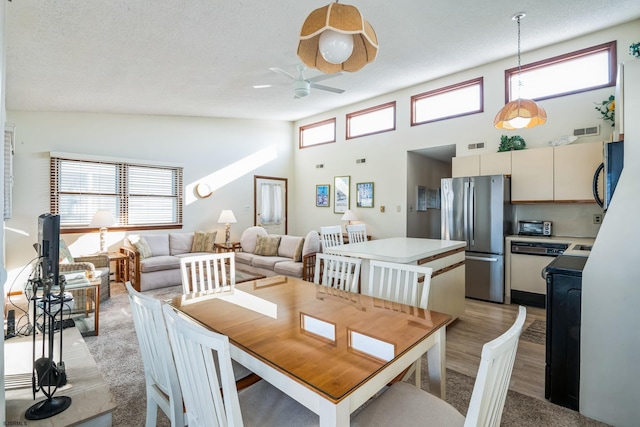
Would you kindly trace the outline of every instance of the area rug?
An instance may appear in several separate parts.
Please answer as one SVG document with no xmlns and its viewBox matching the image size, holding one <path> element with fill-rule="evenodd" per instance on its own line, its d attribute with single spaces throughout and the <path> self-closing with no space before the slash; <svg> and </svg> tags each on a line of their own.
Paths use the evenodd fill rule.
<svg viewBox="0 0 640 427">
<path fill-rule="evenodd" d="M 538 344 L 545 345 L 546 335 L 546 322 L 539 320 L 534 320 L 530 326 L 524 330 L 522 334 L 520 339 Z"/>
<path fill-rule="evenodd" d="M 111 298 L 100 305 L 100 335 L 96 337 L 86 337 L 85 341 L 113 395 L 117 406 L 113 415 L 113 425 L 130 427 L 145 426 L 146 399 L 143 367 L 125 288 L 122 284 L 115 284 L 111 290 Z M 547 401 L 523 395 L 510 390 L 507 395 L 501 426 L 535 427 L 544 426 L 575 426 L 586 427 L 606 425 L 589 419 L 574 411 L 552 404 Z M 466 414 L 475 379 L 447 368 L 447 401 L 462 413 Z M 162 300 L 181 294 L 181 286 L 144 292 Z M 422 361 L 422 387 L 428 390 L 427 364 L 425 356 Z M 158 411 L 157 426 L 170 426 L 170 422 L 162 411 Z"/>
</svg>

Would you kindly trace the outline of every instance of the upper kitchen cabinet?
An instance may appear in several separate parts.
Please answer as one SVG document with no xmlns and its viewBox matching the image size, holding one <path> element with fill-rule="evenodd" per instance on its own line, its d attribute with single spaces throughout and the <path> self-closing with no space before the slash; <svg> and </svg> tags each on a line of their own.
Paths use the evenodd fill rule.
<svg viewBox="0 0 640 427">
<path fill-rule="evenodd" d="M 484 176 L 491 175 L 511 175 L 512 166 L 511 159 L 511 151 L 500 152 L 484 154 L 480 155 L 480 175 Z"/>
<path fill-rule="evenodd" d="M 512 202 L 519 202 L 524 203 L 529 202 L 554 201 L 554 147 L 549 147 L 511 151 L 511 196 Z"/>
<path fill-rule="evenodd" d="M 480 176 L 480 155 L 471 155 L 473 156 L 453 157 L 452 160 L 452 177 Z"/>
<path fill-rule="evenodd" d="M 452 160 L 452 177 L 478 176 L 497 175 L 511 175 L 511 152 L 498 152 L 479 155 L 475 155 L 460 157 L 454 157 Z"/>
<path fill-rule="evenodd" d="M 580 143 L 554 147 L 554 158 L 553 162 L 554 174 L 554 200 L 558 202 L 566 201 L 573 202 L 594 202 L 592 186 L 593 177 L 596 170 L 603 160 L 603 142 L 593 142 L 591 143 Z"/>
</svg>

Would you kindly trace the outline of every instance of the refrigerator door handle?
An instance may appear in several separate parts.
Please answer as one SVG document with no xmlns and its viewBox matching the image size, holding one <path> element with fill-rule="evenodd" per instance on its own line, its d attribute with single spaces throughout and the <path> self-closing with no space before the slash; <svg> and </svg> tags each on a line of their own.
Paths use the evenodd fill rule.
<svg viewBox="0 0 640 427">
<path fill-rule="evenodd" d="M 469 244 L 469 182 L 465 180 L 464 184 L 463 197 L 463 205 L 464 209 L 463 218 L 463 224 L 464 236 L 468 247 Z"/>
<path fill-rule="evenodd" d="M 498 258 L 493 257 L 489 258 L 485 257 L 467 256 L 464 258 L 467 260 L 479 261 L 492 262 L 497 262 L 498 260 Z"/>
<path fill-rule="evenodd" d="M 469 186 L 469 205 L 468 203 L 469 208 L 468 213 L 469 211 L 469 232 L 468 236 L 470 246 L 475 246 L 475 210 L 476 204 L 475 189 L 473 181 L 470 181 Z"/>
</svg>

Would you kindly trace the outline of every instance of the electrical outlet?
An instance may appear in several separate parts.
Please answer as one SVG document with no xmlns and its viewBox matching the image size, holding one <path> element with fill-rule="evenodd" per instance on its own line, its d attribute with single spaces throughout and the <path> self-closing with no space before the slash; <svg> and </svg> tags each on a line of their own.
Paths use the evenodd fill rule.
<svg viewBox="0 0 640 427">
<path fill-rule="evenodd" d="M 593 224 L 601 224 L 602 222 L 602 214 L 593 214 Z"/>
<path fill-rule="evenodd" d="M 383 205 L 381 206 L 380 207 L 380 212 L 383 213 L 385 212 L 385 206 Z"/>
<path fill-rule="evenodd" d="M 402 206 L 398 205 L 396 207 L 397 212 L 401 212 L 401 207 Z"/>
</svg>

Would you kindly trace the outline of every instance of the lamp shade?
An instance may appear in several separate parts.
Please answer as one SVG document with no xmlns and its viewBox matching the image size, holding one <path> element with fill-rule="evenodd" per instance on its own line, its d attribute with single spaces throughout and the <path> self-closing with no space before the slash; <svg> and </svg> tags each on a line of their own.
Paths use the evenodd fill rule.
<svg viewBox="0 0 640 427">
<path fill-rule="evenodd" d="M 342 217 L 341 220 L 346 221 L 357 221 L 358 219 L 357 215 L 351 210 L 347 210 Z"/>
<path fill-rule="evenodd" d="M 98 210 L 94 215 L 90 224 L 91 227 L 96 227 L 100 228 L 105 227 L 109 227 L 116 224 L 116 220 L 111 211 L 107 210 Z"/>
<path fill-rule="evenodd" d="M 544 124 L 547 119 L 546 110 L 533 100 L 519 98 L 508 103 L 499 111 L 494 120 L 495 127 L 498 128 L 510 130 L 526 128 L 531 128 L 535 126 Z"/>
<path fill-rule="evenodd" d="M 220 215 L 218 219 L 218 223 L 236 223 L 237 221 L 232 211 L 233 210 L 223 210 Z"/>
<path fill-rule="evenodd" d="M 378 47 L 378 42 L 376 34 L 369 22 L 365 20 L 355 6 L 335 3 L 330 4 L 311 12 L 303 24 L 300 34 L 297 54 L 305 65 L 311 68 L 315 68 L 325 73 L 334 73 L 342 71 L 354 72 L 359 70 L 376 58 Z M 326 30 L 353 37 L 351 43 L 335 34 L 323 35 Z M 346 56 L 350 49 L 351 53 L 345 60 L 337 62 L 342 54 Z M 320 44 L 325 52 L 324 57 Z"/>
</svg>

